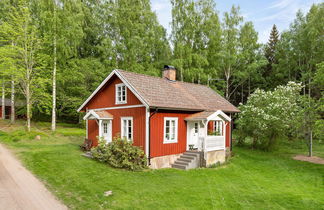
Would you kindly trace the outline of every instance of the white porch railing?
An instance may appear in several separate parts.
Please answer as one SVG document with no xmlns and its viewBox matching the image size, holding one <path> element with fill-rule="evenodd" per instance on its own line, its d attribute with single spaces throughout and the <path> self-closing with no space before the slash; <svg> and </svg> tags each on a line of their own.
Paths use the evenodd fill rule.
<svg viewBox="0 0 324 210">
<path fill-rule="evenodd" d="M 206 136 L 205 139 L 205 143 L 204 147 L 205 151 L 211 151 L 225 149 L 225 136 Z"/>
</svg>

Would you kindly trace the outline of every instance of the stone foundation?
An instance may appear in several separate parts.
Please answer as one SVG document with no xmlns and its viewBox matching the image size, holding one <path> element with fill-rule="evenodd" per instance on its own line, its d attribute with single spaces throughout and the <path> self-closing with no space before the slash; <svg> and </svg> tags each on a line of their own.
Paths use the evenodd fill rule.
<svg viewBox="0 0 324 210">
<path fill-rule="evenodd" d="M 151 158 L 151 165 L 149 167 L 152 169 L 166 168 L 170 168 L 173 163 L 179 158 L 181 154 L 177 154 L 173 155 L 169 155 L 158 157 Z"/>
<path fill-rule="evenodd" d="M 205 154 L 206 165 L 207 167 L 211 165 L 216 164 L 218 162 L 222 164 L 223 163 L 226 161 L 226 152 L 223 150 L 218 150 L 216 151 L 210 151 Z"/>
</svg>

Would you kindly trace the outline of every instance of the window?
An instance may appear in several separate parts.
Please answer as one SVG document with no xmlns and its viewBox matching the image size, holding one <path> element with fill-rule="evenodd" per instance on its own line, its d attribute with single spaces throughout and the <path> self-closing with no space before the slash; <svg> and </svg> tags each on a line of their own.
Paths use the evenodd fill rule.
<svg viewBox="0 0 324 210">
<path fill-rule="evenodd" d="M 216 120 L 214 123 L 214 131 L 216 136 L 222 136 L 223 134 L 222 135 L 223 131 L 223 122 L 219 120 Z"/>
<path fill-rule="evenodd" d="M 109 123 L 105 122 L 103 124 L 103 133 L 106 134 L 108 133 L 108 124 Z"/>
<path fill-rule="evenodd" d="M 116 104 L 123 104 L 127 103 L 127 93 L 126 86 L 123 84 L 117 84 L 116 87 L 116 94 L 115 92 L 116 98 Z"/>
<path fill-rule="evenodd" d="M 198 122 L 194 123 L 194 129 L 196 135 L 198 132 L 199 126 L 198 128 L 198 123 L 196 123 Z"/>
<path fill-rule="evenodd" d="M 122 117 L 121 120 L 121 137 L 131 141 L 133 140 L 133 118 L 131 117 Z"/>
<path fill-rule="evenodd" d="M 177 142 L 178 134 L 178 118 L 171 118 L 167 117 L 169 118 L 164 118 L 164 143 L 175 143 Z"/>
</svg>

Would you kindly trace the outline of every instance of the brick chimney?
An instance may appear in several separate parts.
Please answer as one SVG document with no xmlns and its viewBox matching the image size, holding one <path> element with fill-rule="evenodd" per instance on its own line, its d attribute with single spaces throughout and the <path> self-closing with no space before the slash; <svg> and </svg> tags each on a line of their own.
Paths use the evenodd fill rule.
<svg viewBox="0 0 324 210">
<path fill-rule="evenodd" d="M 165 78 L 169 80 L 174 81 L 176 80 L 176 70 L 174 66 L 166 65 L 164 65 L 164 69 L 162 71 L 162 78 Z"/>
</svg>

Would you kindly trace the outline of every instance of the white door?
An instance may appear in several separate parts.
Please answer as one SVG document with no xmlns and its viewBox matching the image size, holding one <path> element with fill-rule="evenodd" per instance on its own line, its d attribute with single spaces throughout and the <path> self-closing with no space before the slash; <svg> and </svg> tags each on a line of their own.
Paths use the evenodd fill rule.
<svg viewBox="0 0 324 210">
<path fill-rule="evenodd" d="M 112 141 L 112 124 L 111 120 L 106 120 L 102 121 L 102 135 L 101 135 L 108 143 Z"/>
<path fill-rule="evenodd" d="M 188 150 L 190 147 L 189 145 L 193 145 L 193 148 L 198 148 L 199 144 L 198 146 L 199 140 L 199 131 L 200 127 L 199 122 L 188 122 L 188 131 L 189 129 L 188 135 L 189 139 L 188 137 Z"/>
</svg>

